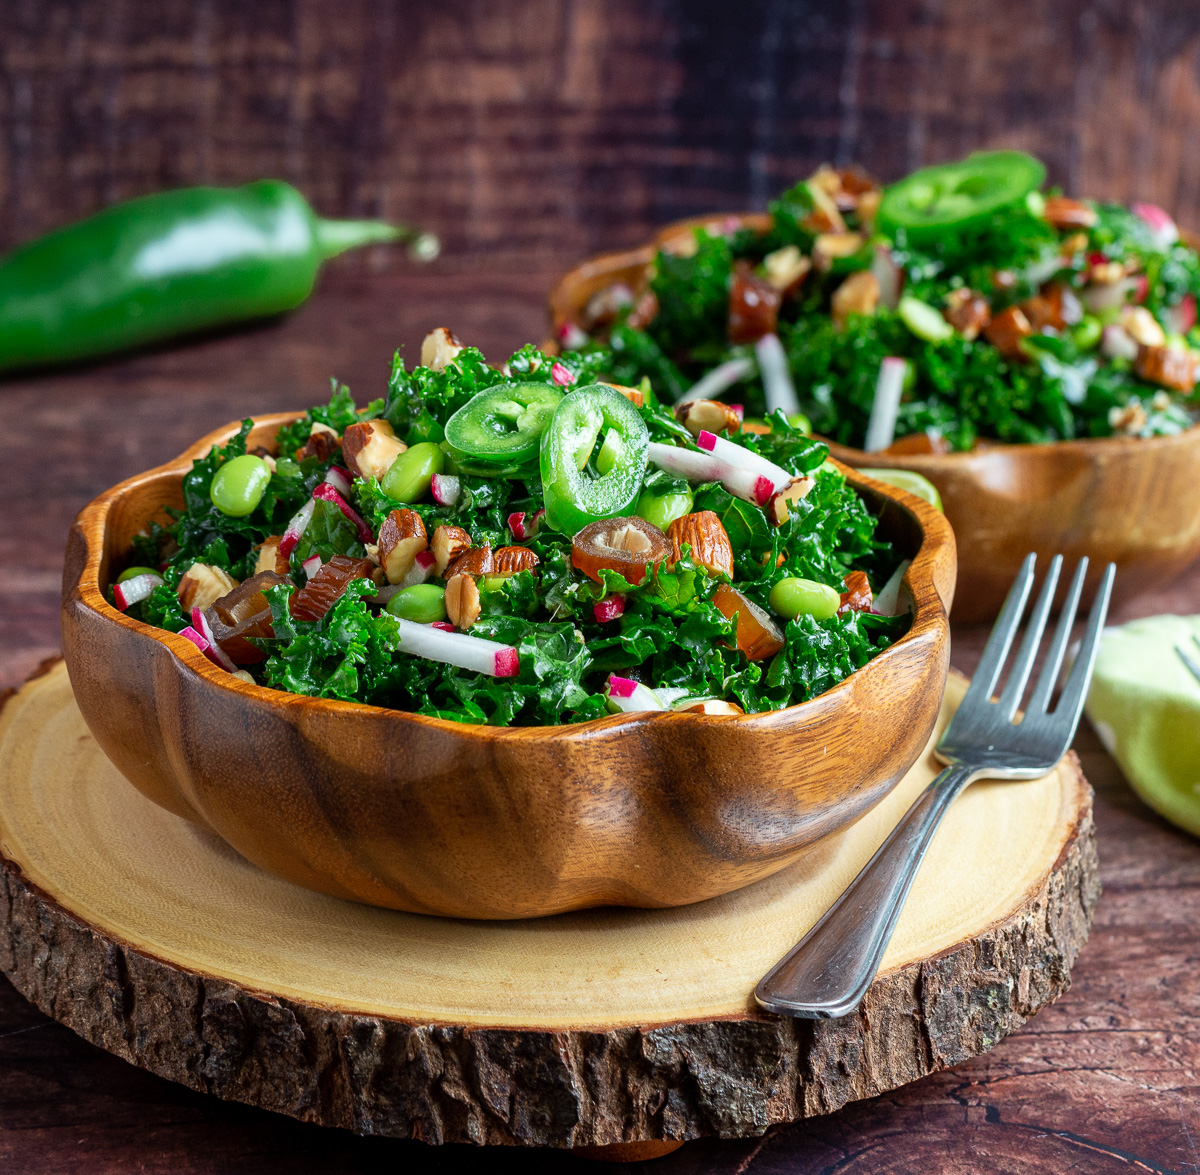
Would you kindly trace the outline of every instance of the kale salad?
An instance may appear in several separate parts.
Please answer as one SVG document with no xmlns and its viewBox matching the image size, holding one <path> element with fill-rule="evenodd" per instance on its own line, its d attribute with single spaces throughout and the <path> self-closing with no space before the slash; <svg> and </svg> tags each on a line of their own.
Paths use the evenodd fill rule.
<svg viewBox="0 0 1200 1175">
<path fill-rule="evenodd" d="M 647 379 L 635 387 L 598 382 L 603 354 L 566 353 L 556 358 L 526 346 L 498 370 L 442 328 L 425 339 L 421 365 L 410 371 L 397 353 L 386 398 L 358 408 L 346 387 L 280 430 L 272 444 L 248 446 L 253 422 L 194 462 L 182 483 L 184 507 L 137 535 L 128 566 L 108 589 L 110 602 L 132 618 L 184 635 L 215 663 L 244 680 L 299 694 L 364 702 L 467 723 L 535 725 L 581 722 L 615 712 L 677 709 L 712 714 L 752 713 L 786 707 L 827 691 L 902 636 L 912 621 L 899 585 L 906 564 L 876 533 L 877 520 L 827 457 L 827 448 L 776 414 L 768 431 L 746 432 L 732 413 L 702 429 L 662 407 Z"/>
<path fill-rule="evenodd" d="M 725 398 L 753 416 L 777 410 L 810 419 L 814 432 L 846 445 L 892 452 L 963 451 L 983 442 L 1040 443 L 1078 438 L 1175 434 L 1195 425 L 1200 407 L 1195 391 L 1200 351 L 1195 300 L 1200 292 L 1200 259 L 1165 211 L 1153 205 L 1101 203 L 1043 192 L 1045 168 L 1021 152 L 996 151 L 924 169 L 884 189 L 856 169 L 823 168 L 770 203 L 768 229 L 745 227 L 739 219 L 720 220 L 666 239 L 639 289 L 618 283 L 594 295 L 578 318 L 559 328 L 563 345 L 601 353 L 603 370 L 625 384 L 648 376 L 664 400 Z"/>
</svg>

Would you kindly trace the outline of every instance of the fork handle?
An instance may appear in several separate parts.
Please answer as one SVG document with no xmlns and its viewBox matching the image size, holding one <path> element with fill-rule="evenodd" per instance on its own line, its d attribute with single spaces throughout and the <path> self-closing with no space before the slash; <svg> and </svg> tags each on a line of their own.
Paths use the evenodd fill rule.
<svg viewBox="0 0 1200 1175">
<path fill-rule="evenodd" d="M 874 978 L 912 884 L 934 834 L 953 799 L 977 776 L 971 768 L 957 763 L 944 769 L 919 797 L 856 878 L 798 944 L 766 974 L 755 989 L 755 1000 L 768 1011 L 803 1018 L 831 1018 L 848 1014 L 857 1008 Z"/>
</svg>

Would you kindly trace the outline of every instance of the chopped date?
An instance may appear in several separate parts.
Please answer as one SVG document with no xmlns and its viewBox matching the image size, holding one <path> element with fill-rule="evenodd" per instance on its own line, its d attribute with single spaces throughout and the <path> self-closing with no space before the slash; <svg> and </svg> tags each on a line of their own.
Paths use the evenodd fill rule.
<svg viewBox="0 0 1200 1175">
<path fill-rule="evenodd" d="M 728 322 L 728 338 L 733 343 L 753 342 L 775 331 L 781 299 L 780 293 L 765 279 L 755 274 L 747 262 L 739 262 L 735 270 L 729 297 Z"/>
<path fill-rule="evenodd" d="M 307 584 L 291 597 L 289 607 L 292 617 L 298 620 L 311 622 L 321 620 L 344 593 L 351 582 L 357 579 L 371 578 L 374 565 L 366 559 L 335 555 L 317 571 Z"/>
</svg>

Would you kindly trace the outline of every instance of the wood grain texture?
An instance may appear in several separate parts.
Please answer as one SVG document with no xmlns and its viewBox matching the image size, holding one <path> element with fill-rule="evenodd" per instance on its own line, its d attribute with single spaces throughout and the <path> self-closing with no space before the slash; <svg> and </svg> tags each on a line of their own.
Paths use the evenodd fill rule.
<svg viewBox="0 0 1200 1175">
<path fill-rule="evenodd" d="M 654 1167 L 666 1175 L 916 1171 L 950 1175 L 988 1171 L 1058 1175 L 1065 1170 L 1186 1172 L 1196 1164 L 1193 1140 L 1200 1139 L 1200 1033 L 1196 1028 L 1195 924 L 1200 912 L 1200 859 L 1195 840 L 1167 825 L 1135 798 L 1086 723 L 1075 742 L 1097 794 L 1096 817 L 1104 889 L 1091 939 L 1075 965 L 1071 990 L 987 1055 L 889 1094 L 798 1125 L 771 1127 L 761 1139 L 694 1141 Z M 494 357 L 542 331 L 551 273 L 448 275 L 437 273 L 360 275 L 344 268 L 330 273 L 311 305 L 281 324 L 80 371 L 0 383 L 0 459 L 9 509 L 0 536 L 0 683 L 15 685 L 59 646 L 58 609 L 64 537 L 77 510 L 107 486 L 173 457 L 195 437 L 244 411 L 267 412 L 319 398 L 330 373 L 345 377 L 363 399 L 381 393 L 392 346 L 417 347 L 428 327 L 448 322 Z M 45 1017 L 0 978 L 0 1169 L 36 1175 L 141 1171 L 159 1175 L 352 1175 L 385 1170 L 547 1173 L 595 1171 L 594 1165 L 556 1153 L 502 1148 L 438 1150 L 415 1142 L 355 1137 L 209 1097 L 129 1066 Z M 1148 593 L 1113 617 L 1200 611 L 1200 567 L 1172 585 Z M 987 631 L 956 625 L 951 658 L 970 674 Z"/>
<path fill-rule="evenodd" d="M 1018 785 L 978 784 L 953 811 L 937 839 L 860 1013 L 812 1024 L 758 1013 L 749 995 L 755 980 L 817 918 L 939 769 L 929 749 L 893 796 L 828 846 L 816 846 L 784 874 L 728 898 L 679 911 L 584 914 L 505 925 L 420 918 L 328 900 L 273 880 L 131 790 L 89 736 L 61 665 L 12 697 L 0 719 L 0 968 L 41 1008 L 116 1055 L 197 1089 L 356 1132 L 486 1145 L 579 1146 L 759 1134 L 774 1122 L 823 1114 L 985 1051 L 1064 990 L 1098 898 L 1091 791 L 1072 758 L 1045 779 Z M 940 718 L 943 727 L 967 684 L 955 678 Z"/>
<path fill-rule="evenodd" d="M 236 422 L 201 439 L 175 461 L 115 486 L 82 511 L 68 539 L 62 617 L 64 654 L 83 713 L 101 746 L 143 793 L 176 814 L 206 824 L 251 861 L 300 885 L 390 908 L 471 918 L 520 918 L 608 904 L 657 907 L 698 901 L 738 888 L 782 868 L 800 850 L 857 818 L 885 795 L 918 757 L 936 718 L 949 658 L 946 607 L 954 593 L 954 538 L 943 516 L 923 502 L 885 485 L 859 489 L 885 535 L 911 563 L 904 580 L 915 607 L 909 633 L 845 681 L 808 703 L 756 716 L 618 715 L 583 724 L 532 728 L 474 726 L 360 704 L 294 695 L 238 681 L 206 660 L 187 639 L 127 618 L 106 602 L 104 593 L 136 533 L 165 506 L 182 505 L 181 479 L 193 459 L 238 430 Z M 248 443 L 271 445 L 286 416 L 262 416 Z"/>
<path fill-rule="evenodd" d="M 988 445 L 970 453 L 914 455 L 872 454 L 831 442 L 832 458 L 855 468 L 889 467 L 915 470 L 936 485 L 956 536 L 959 571 L 955 617 L 969 624 L 994 620 L 1024 558 L 1033 550 L 1043 561 L 1060 552 L 1071 566 L 1084 555 L 1091 559 L 1082 606 L 1088 607 L 1108 561 L 1118 564 L 1113 598 L 1118 606 L 1176 577 L 1200 556 L 1200 494 L 1191 489 L 1200 483 L 1200 426 L 1176 436 L 1145 438 L 1119 437 L 1038 445 Z M 738 220 L 759 232 L 769 227 L 769 219 L 760 215 L 718 213 L 674 223 L 659 230 L 651 241 L 635 249 L 598 255 L 573 267 L 557 281 L 547 300 L 553 339 L 563 324 L 578 321 L 593 294 L 618 282 L 640 292 L 657 247 L 700 224 Z"/>
<path fill-rule="evenodd" d="M 1023 147 L 1046 158 L 1052 182 L 1096 197 L 1153 200 L 1200 225 L 1200 154 L 1196 153 L 1200 11 L 1164 0 L 987 3 L 862 0 L 835 9 L 812 0 L 767 0 L 751 5 L 623 0 L 515 0 L 499 6 L 468 0 L 275 0 L 247 6 L 235 0 L 120 0 L 92 5 L 66 0 L 8 0 L 0 45 L 0 245 L 6 246 L 123 198 L 168 185 L 239 182 L 269 173 L 297 183 L 326 215 L 383 214 L 417 219 L 440 231 L 455 267 L 514 264 L 558 269 L 597 250 L 633 245 L 668 220 L 718 207 L 763 207 L 770 194 L 825 160 L 862 161 L 888 180 L 920 165 L 986 147 Z M 392 254 L 376 251 L 366 265 L 392 264 Z"/>
</svg>

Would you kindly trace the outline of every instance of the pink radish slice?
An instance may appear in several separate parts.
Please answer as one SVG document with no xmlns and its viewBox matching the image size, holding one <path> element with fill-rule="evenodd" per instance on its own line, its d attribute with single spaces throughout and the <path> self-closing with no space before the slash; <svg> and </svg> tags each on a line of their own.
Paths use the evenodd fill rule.
<svg viewBox="0 0 1200 1175">
<path fill-rule="evenodd" d="M 774 483 L 774 490 L 783 490 L 793 479 L 793 475 L 779 466 L 743 446 L 708 431 L 701 431 L 697 439 L 697 444 L 700 449 L 706 451 L 736 467 L 743 468 L 769 479 Z"/>
<path fill-rule="evenodd" d="M 588 341 L 588 335 L 575 323 L 566 320 L 559 328 L 557 334 L 558 340 L 563 347 L 569 350 L 575 350 L 585 345 Z"/>
<path fill-rule="evenodd" d="M 313 490 L 313 498 L 331 503 L 336 506 L 339 510 L 357 529 L 360 542 L 369 543 L 374 541 L 373 533 L 362 518 L 353 510 L 338 491 L 331 485 L 327 483 L 321 483 Z"/>
<path fill-rule="evenodd" d="M 498 677 L 515 676 L 519 671 L 519 657 L 514 648 L 496 642 L 403 619 L 397 619 L 399 630 L 398 651 L 468 670 Z"/>
<path fill-rule="evenodd" d="M 446 621 L 436 621 L 430 623 L 430 627 L 443 632 L 455 632 L 456 630 L 453 624 Z"/>
<path fill-rule="evenodd" d="M 306 529 L 313 515 L 315 508 L 315 502 L 310 499 L 289 521 L 279 544 L 279 554 L 286 558 L 292 553 Z"/>
<path fill-rule="evenodd" d="M 597 622 L 602 624 L 607 623 L 622 616 L 626 606 L 626 597 L 619 593 L 610 596 L 594 605 L 594 615 Z"/>
<path fill-rule="evenodd" d="M 322 565 L 322 561 L 319 555 L 314 554 L 300 564 L 308 579 L 311 579 L 320 569 Z"/>
<path fill-rule="evenodd" d="M 1136 360 L 1138 353 L 1138 343 L 1125 329 L 1118 324 L 1113 323 L 1104 327 L 1101 338 L 1100 349 L 1107 358 L 1121 358 L 1131 361 Z"/>
<path fill-rule="evenodd" d="M 907 367 L 906 361 L 902 358 L 890 356 L 883 359 L 877 379 L 876 388 L 864 444 L 865 452 L 876 452 L 887 448 L 893 443 L 897 418 Z"/>
<path fill-rule="evenodd" d="M 880 292 L 880 304 L 887 309 L 894 310 L 898 305 L 904 284 L 905 274 L 896 262 L 890 250 L 886 246 L 880 245 L 876 247 L 871 269 L 878 283 Z"/>
<path fill-rule="evenodd" d="M 551 368 L 551 378 L 554 383 L 559 386 L 570 386 L 575 382 L 576 376 L 567 368 L 562 364 L 557 362 Z"/>
<path fill-rule="evenodd" d="M 405 575 L 397 587 L 402 588 L 424 583 L 433 575 L 436 567 L 436 559 L 430 550 L 417 552 L 413 565 Z"/>
<path fill-rule="evenodd" d="M 201 609 L 197 606 L 192 609 L 191 616 L 192 628 L 200 633 L 208 644 L 207 648 L 201 650 L 206 656 L 220 667 L 232 672 L 236 671 L 237 667 L 217 642 L 214 637 L 210 624 Z"/>
<path fill-rule="evenodd" d="M 210 646 L 210 642 L 204 638 L 202 634 L 198 632 L 191 626 L 187 626 L 179 632 L 179 635 L 184 637 L 193 643 L 199 651 L 208 656 Z"/>
<path fill-rule="evenodd" d="M 657 466 L 693 482 L 718 481 L 735 496 L 759 505 L 765 504 L 774 492 L 774 484 L 770 479 L 748 469 L 736 467 L 712 454 L 651 441 L 648 450 L 648 460 Z"/>
<path fill-rule="evenodd" d="M 1189 293 L 1178 303 L 1165 311 L 1165 316 L 1168 321 L 1168 328 L 1171 333 L 1181 335 L 1187 334 L 1196 323 L 1197 319 L 1197 305 L 1195 296 Z"/>
<path fill-rule="evenodd" d="M 1159 206 L 1147 203 L 1133 203 L 1129 209 L 1150 228 L 1156 245 L 1161 250 L 1165 250 L 1175 243 L 1179 238 L 1178 228 L 1169 214 Z"/>
<path fill-rule="evenodd" d="M 461 483 L 459 477 L 443 474 L 434 474 L 431 481 L 431 494 L 436 503 L 443 506 L 453 506 L 458 502 L 461 491 Z"/>
<path fill-rule="evenodd" d="M 911 560 L 903 560 L 898 566 L 885 585 L 881 589 L 873 601 L 872 612 L 878 615 L 892 616 L 908 610 L 910 601 L 906 599 L 904 609 L 900 606 L 903 577 L 910 565 Z"/>
<path fill-rule="evenodd" d="M 529 515 L 525 512 L 515 512 L 509 515 L 507 521 L 510 530 L 517 540 L 531 540 L 538 534 L 545 510 L 540 508 L 533 515 Z"/>
<path fill-rule="evenodd" d="M 352 492 L 352 481 L 348 472 L 336 466 L 332 466 L 325 475 L 324 482 L 330 485 L 340 494 L 347 498 Z"/>
<path fill-rule="evenodd" d="M 1135 278 L 1127 277 L 1109 284 L 1090 285 L 1082 291 L 1081 299 L 1089 312 L 1098 313 L 1119 308 L 1124 305 L 1137 290 L 1138 284 Z"/>
<path fill-rule="evenodd" d="M 611 711 L 628 713 L 664 710 L 663 703 L 652 689 L 638 682 L 611 674 L 607 681 L 606 690 L 608 707 Z"/>
<path fill-rule="evenodd" d="M 754 345 L 760 374 L 762 379 L 768 416 L 781 408 L 788 417 L 799 412 L 800 406 L 791 375 L 787 357 L 781 342 L 776 334 L 768 333 L 757 340 Z"/>
<path fill-rule="evenodd" d="M 163 581 L 162 577 L 150 574 L 143 574 L 129 579 L 114 586 L 114 600 L 118 609 L 123 612 L 127 611 L 130 606 L 147 598 Z"/>
<path fill-rule="evenodd" d="M 755 362 L 747 356 L 726 361 L 711 370 L 687 391 L 676 403 L 682 404 L 701 399 L 713 399 L 738 382 L 753 375 L 755 370 Z"/>
</svg>

